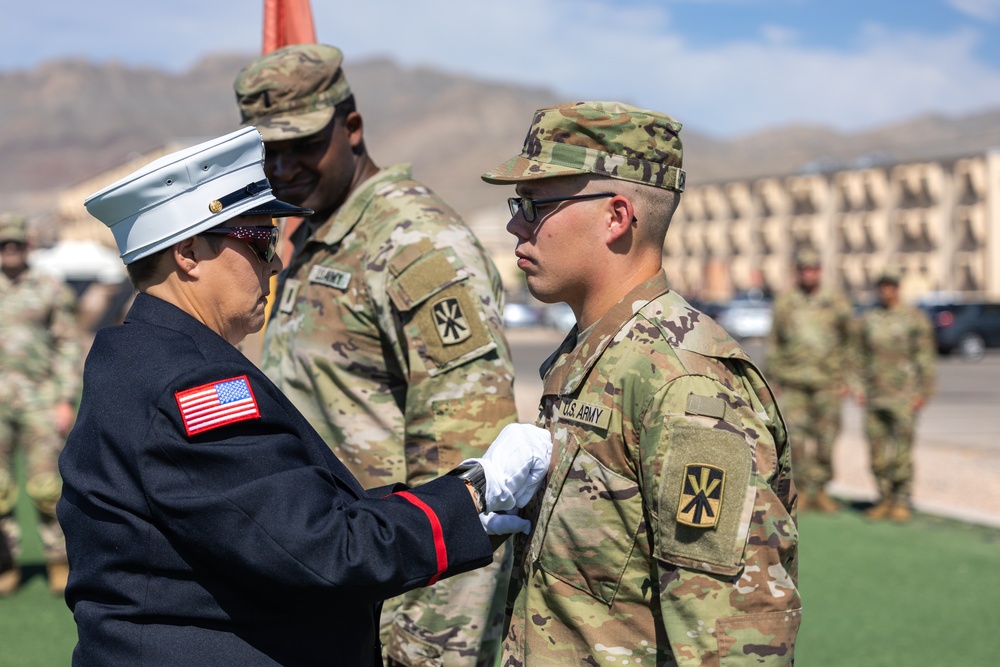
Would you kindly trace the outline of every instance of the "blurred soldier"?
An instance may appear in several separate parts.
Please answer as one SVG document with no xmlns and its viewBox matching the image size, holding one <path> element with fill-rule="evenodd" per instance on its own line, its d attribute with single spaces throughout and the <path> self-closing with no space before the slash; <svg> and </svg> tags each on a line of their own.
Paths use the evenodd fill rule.
<svg viewBox="0 0 1000 667">
<path fill-rule="evenodd" d="M 59 279 L 39 273 L 28 265 L 27 221 L 23 217 L 6 214 L 0 217 L 0 256 L 3 262 L 0 277 L 0 446 L 0 595 L 10 595 L 20 585 L 20 572 L 16 562 L 20 552 L 20 529 L 13 514 L 18 492 L 14 475 L 14 450 L 22 447 L 27 470 L 26 491 L 38 511 L 38 526 L 47 565 L 50 590 L 62 595 L 68 574 L 64 538 L 54 512 L 62 486 L 57 465 L 58 456 L 74 419 L 74 407 L 79 387 L 80 343 L 75 316 L 75 301 L 71 290 Z"/>
<path fill-rule="evenodd" d="M 533 296 L 547 303 L 566 301 L 579 322 L 543 366 L 544 384 L 539 422 L 553 434 L 553 462 L 547 485 L 524 516 L 537 521 L 531 537 L 519 541 L 511 590 L 512 611 L 503 654 L 503 665 L 710 664 L 791 665 L 800 616 L 794 488 L 784 424 L 762 375 L 739 345 L 718 325 L 669 289 L 661 263 L 664 238 L 684 185 L 680 123 L 665 115 L 614 102 L 585 102 L 537 110 L 520 154 L 482 176 L 488 183 L 517 185 L 507 230 L 517 238 L 515 254 Z"/>
<path fill-rule="evenodd" d="M 290 265 L 279 277 L 276 299 L 265 334 L 262 368 L 302 412 L 365 487 L 397 479 L 415 486 L 443 474 L 464 459 L 480 455 L 505 425 L 516 420 L 512 362 L 502 330 L 502 288 L 499 275 L 481 245 L 455 212 L 427 187 L 412 179 L 408 164 L 379 169 L 365 148 L 362 118 L 341 67 L 343 54 L 334 47 L 313 44 L 290 46 L 264 56 L 242 69 L 234 84 L 244 123 L 256 125 L 266 140 L 266 174 L 280 199 L 317 211 L 293 236 L 294 252 Z M 506 548 L 494 565 L 387 602 L 383 612 L 383 641 L 388 662 L 398 664 L 493 665 L 499 647 L 503 603 L 511 559 Z"/>
<path fill-rule="evenodd" d="M 821 267 L 819 254 L 813 249 L 803 249 L 796 253 L 796 287 L 775 300 L 773 324 L 768 339 L 765 366 L 769 379 L 777 385 L 779 400 L 786 422 L 792 450 L 793 473 L 799 493 L 798 509 L 816 509 L 829 512 L 838 511 L 838 505 L 824 490 L 833 477 L 833 447 L 839 430 L 842 400 L 849 394 L 844 370 L 852 335 L 852 309 L 846 298 L 837 292 L 820 288 Z"/>
<path fill-rule="evenodd" d="M 859 330 L 858 353 L 859 385 L 857 391 L 858 404 L 865 406 L 865 430 L 870 446 L 873 473 L 879 486 L 880 501 L 865 513 L 869 518 L 908 521 L 911 516 L 910 506 L 913 472 L 912 450 L 917 415 L 933 393 L 936 377 L 936 350 L 931 322 L 927 315 L 918 308 L 902 303 L 899 289 L 901 273 L 893 268 L 882 273 L 877 282 L 878 304 L 863 314 Z"/>
</svg>

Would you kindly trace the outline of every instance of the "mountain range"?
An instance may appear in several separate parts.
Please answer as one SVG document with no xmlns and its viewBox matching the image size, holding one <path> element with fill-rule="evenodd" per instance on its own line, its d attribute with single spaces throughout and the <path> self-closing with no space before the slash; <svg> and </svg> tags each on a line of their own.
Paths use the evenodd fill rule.
<svg viewBox="0 0 1000 667">
<path fill-rule="evenodd" d="M 58 191 L 173 141 L 206 139 L 237 129 L 239 118 L 232 90 L 233 77 L 253 55 L 221 54 L 206 58 L 181 74 L 149 68 L 74 60 L 49 61 L 29 70 L 0 71 L 0 192 L 5 208 L 42 216 L 52 213 Z M 406 68 L 384 58 L 345 63 L 345 70 L 365 122 L 368 150 L 378 165 L 412 162 L 416 177 L 435 188 L 465 216 L 489 206 L 500 207 L 507 194 L 480 182 L 478 175 L 519 151 L 534 109 L 570 101 L 547 89 L 478 79 L 427 68 Z M 684 120 L 685 167 L 691 184 L 909 160 L 956 157 L 1000 146 L 1000 108 L 960 117 L 923 116 L 853 134 L 816 126 L 777 127 L 734 138 L 720 138 L 699 130 L 697 118 Z"/>
</svg>

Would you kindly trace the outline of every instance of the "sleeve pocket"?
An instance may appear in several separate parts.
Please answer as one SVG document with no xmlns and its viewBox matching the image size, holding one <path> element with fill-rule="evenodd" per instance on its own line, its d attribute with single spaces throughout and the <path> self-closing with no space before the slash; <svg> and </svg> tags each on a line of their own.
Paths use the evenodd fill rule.
<svg viewBox="0 0 1000 667">
<path fill-rule="evenodd" d="M 743 434 L 724 422 L 724 427 L 712 428 L 685 422 L 668 425 L 669 442 L 659 490 L 657 554 L 661 560 L 678 566 L 716 574 L 737 575 L 743 567 L 745 549 L 756 492 L 754 481 L 752 446 Z"/>
<path fill-rule="evenodd" d="M 726 617 L 717 620 L 715 633 L 718 645 L 720 667 L 736 667 L 746 665 L 763 665 L 769 667 L 778 667 L 794 664 L 794 652 L 797 633 L 801 619 L 801 609 Z"/>
</svg>

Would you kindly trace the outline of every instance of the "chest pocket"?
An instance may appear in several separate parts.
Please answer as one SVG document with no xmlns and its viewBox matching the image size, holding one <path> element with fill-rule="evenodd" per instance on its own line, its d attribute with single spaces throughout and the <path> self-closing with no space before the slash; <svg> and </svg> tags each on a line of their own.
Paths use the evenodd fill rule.
<svg viewBox="0 0 1000 667">
<path fill-rule="evenodd" d="M 631 555 L 642 518 L 642 501 L 637 482 L 610 470 L 584 449 L 577 447 L 550 512 L 539 552 L 538 566 L 556 578 L 610 605 L 615 597 L 624 571 Z M 575 439 L 574 428 L 568 428 L 568 437 Z"/>
<path fill-rule="evenodd" d="M 389 271 L 394 277 L 387 289 L 394 306 L 402 316 L 406 338 L 425 361 L 429 375 L 434 376 L 493 350 L 497 347 L 484 322 L 483 310 L 472 295 L 467 284 L 468 276 L 453 268 L 450 249 L 435 249 L 429 241 L 423 240 L 402 251 L 389 265 Z"/>
</svg>

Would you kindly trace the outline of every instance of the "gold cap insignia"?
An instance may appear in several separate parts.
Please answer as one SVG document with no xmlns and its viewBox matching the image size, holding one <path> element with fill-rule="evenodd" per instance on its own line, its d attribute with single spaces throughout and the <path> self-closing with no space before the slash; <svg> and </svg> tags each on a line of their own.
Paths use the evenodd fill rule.
<svg viewBox="0 0 1000 667">
<path fill-rule="evenodd" d="M 213 200 L 209 205 L 209 209 L 213 214 L 221 212 L 223 208 L 223 204 L 218 200 Z"/>
<path fill-rule="evenodd" d="M 725 471 L 718 467 L 706 464 L 694 463 L 686 465 L 683 479 L 680 500 L 677 512 L 678 523 L 698 528 L 714 528 L 718 523 L 721 508 L 725 478 Z"/>
</svg>

